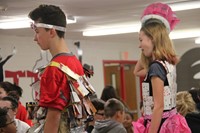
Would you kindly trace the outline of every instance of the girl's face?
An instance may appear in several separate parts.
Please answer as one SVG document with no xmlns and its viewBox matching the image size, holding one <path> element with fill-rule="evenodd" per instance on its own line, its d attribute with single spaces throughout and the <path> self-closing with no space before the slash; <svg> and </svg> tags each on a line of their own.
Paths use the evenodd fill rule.
<svg viewBox="0 0 200 133">
<path fill-rule="evenodd" d="M 1 99 L 6 96 L 7 96 L 7 92 L 4 90 L 5 89 L 0 87 L 0 99 Z"/>
<path fill-rule="evenodd" d="M 125 115 L 123 123 L 124 127 L 128 127 L 132 125 L 132 121 L 133 121 L 132 117 L 129 115 L 131 114 L 125 113 Z"/>
<path fill-rule="evenodd" d="M 140 43 L 139 48 L 141 48 L 143 54 L 147 57 L 151 57 L 152 55 L 153 50 L 154 46 L 152 43 L 152 40 L 142 31 L 140 31 L 139 35 L 139 39 Z"/>
</svg>

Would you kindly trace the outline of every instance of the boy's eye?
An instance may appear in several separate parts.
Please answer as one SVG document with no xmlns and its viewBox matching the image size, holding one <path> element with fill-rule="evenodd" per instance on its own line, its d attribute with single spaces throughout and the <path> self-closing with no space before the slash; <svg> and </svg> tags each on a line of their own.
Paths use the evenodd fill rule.
<svg viewBox="0 0 200 133">
<path fill-rule="evenodd" d="M 36 28 L 35 31 L 37 34 L 39 32 Z"/>
</svg>

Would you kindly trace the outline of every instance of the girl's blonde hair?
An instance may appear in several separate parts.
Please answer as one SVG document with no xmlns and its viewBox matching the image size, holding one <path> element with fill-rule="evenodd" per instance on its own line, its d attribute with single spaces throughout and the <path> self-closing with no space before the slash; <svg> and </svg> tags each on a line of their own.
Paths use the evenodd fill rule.
<svg viewBox="0 0 200 133">
<path fill-rule="evenodd" d="M 168 32 L 164 24 L 158 20 L 152 19 L 148 20 L 143 25 L 140 31 L 142 31 L 152 40 L 152 44 L 154 45 L 153 51 L 153 55 L 155 58 L 155 60 L 165 60 L 169 62 L 169 63 L 174 65 L 177 64 L 178 60 L 176 54 L 173 44 L 169 37 Z M 144 64 L 143 65 L 147 68 L 148 68 L 149 64 L 152 60 L 152 58 L 146 57 L 142 54 L 142 56 L 141 58 Z"/>
<path fill-rule="evenodd" d="M 182 92 L 178 92 L 177 95 L 176 100 L 176 104 L 177 110 L 181 115 L 186 116 L 187 113 L 194 112 L 196 111 L 196 105 L 191 95 L 188 91 L 180 91 Z"/>
</svg>

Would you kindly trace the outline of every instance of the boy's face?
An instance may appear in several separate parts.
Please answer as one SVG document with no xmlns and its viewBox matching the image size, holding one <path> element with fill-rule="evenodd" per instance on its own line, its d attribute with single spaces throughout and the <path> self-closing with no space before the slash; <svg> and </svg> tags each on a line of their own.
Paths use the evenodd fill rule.
<svg viewBox="0 0 200 133">
<path fill-rule="evenodd" d="M 6 126 L 5 127 L 1 127 L 0 129 L 0 133 L 16 133 L 17 132 L 15 122 L 14 124 L 14 120 L 13 120 L 8 116 L 10 115 L 7 115 L 7 119 Z"/>
<path fill-rule="evenodd" d="M 121 123 L 123 123 L 125 116 L 125 112 L 123 111 L 119 111 L 117 112 L 118 116 L 118 120 L 117 121 Z"/>
<path fill-rule="evenodd" d="M 41 27 L 31 26 L 35 28 L 32 29 L 35 31 L 34 41 L 36 41 L 38 45 L 39 45 L 42 50 L 48 50 L 49 48 L 48 44 L 50 43 L 49 40 L 50 37 L 51 39 L 50 33 L 50 29 L 48 30 L 44 29 L 46 28 Z M 38 23 L 36 22 L 35 22 L 36 24 Z"/>
<path fill-rule="evenodd" d="M 94 120 L 96 121 L 97 120 L 103 120 L 105 118 L 104 115 L 104 110 L 98 110 L 94 116 Z"/>
<path fill-rule="evenodd" d="M 5 89 L 0 87 L 0 99 L 1 99 L 6 96 L 7 96 L 7 94 L 5 90 L 3 90 Z"/>
<path fill-rule="evenodd" d="M 4 101 L 0 100 L 0 107 L 3 108 L 8 108 L 9 109 L 8 112 L 9 117 L 10 117 L 13 121 L 16 114 L 16 110 L 14 110 L 13 111 L 12 106 L 10 101 Z"/>
</svg>

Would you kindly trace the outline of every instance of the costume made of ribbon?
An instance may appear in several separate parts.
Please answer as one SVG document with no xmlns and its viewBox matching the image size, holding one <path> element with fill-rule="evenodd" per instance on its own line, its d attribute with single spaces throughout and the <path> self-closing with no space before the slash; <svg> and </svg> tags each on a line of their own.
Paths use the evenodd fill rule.
<svg viewBox="0 0 200 133">
<path fill-rule="evenodd" d="M 59 133 L 67 133 L 71 131 L 69 130 L 73 130 L 77 129 L 81 131 L 83 127 L 82 123 L 80 123 L 81 120 L 84 124 L 84 120 L 90 115 L 94 115 L 96 112 L 95 108 L 90 100 L 89 96 L 95 93 L 96 93 L 94 88 L 93 87 L 89 82 L 85 76 L 86 75 L 81 76 L 73 72 L 69 67 L 64 65 L 64 64 L 53 61 L 51 61 L 48 66 L 55 67 L 56 67 L 66 74 L 68 81 L 68 82 L 70 89 L 70 103 L 65 97 L 61 91 L 60 93 L 60 97 L 65 100 L 69 103 L 65 109 L 62 112 L 59 130 Z M 43 133 L 43 128 L 45 123 L 45 119 L 47 111 L 46 108 L 40 107 L 39 108 L 37 112 L 37 118 L 38 122 L 35 126 L 29 133 Z M 35 101 L 39 101 L 40 89 L 40 81 L 38 81 L 34 83 L 33 82 L 32 87 L 34 91 L 34 97 Z"/>
<path fill-rule="evenodd" d="M 72 71 L 69 67 L 66 66 L 61 63 L 56 62 L 52 61 L 49 65 L 50 66 L 58 67 L 59 69 L 65 73 L 68 79 L 69 84 L 71 91 L 71 105 L 74 106 L 74 109 L 76 116 L 81 118 L 82 116 L 82 114 L 79 106 L 81 106 L 83 104 L 86 110 L 89 115 L 93 115 L 96 111 L 95 107 L 92 104 L 88 97 L 90 94 L 94 94 L 95 93 L 95 89 L 93 87 L 89 82 L 85 76 L 80 76 Z M 79 116 L 80 114 L 81 116 Z M 82 103 L 81 102 L 82 100 Z"/>
</svg>

